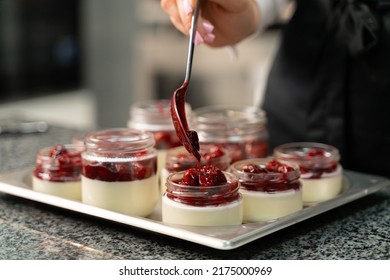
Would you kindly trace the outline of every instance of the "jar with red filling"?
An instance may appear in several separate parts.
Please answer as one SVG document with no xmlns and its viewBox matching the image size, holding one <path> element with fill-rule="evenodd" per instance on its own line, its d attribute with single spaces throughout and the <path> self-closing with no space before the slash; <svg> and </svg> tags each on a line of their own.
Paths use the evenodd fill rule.
<svg viewBox="0 0 390 280">
<path fill-rule="evenodd" d="M 199 167 L 197 159 L 191 154 L 182 146 L 168 150 L 166 155 L 165 166 L 160 173 L 160 187 L 163 194 L 165 192 L 165 188 L 166 180 L 169 174 L 180 171 L 184 171 L 191 168 Z M 211 165 L 225 171 L 229 168 L 231 161 L 230 154 L 226 150 L 215 145 L 205 144 L 200 144 L 201 166 Z"/>
<path fill-rule="evenodd" d="M 130 109 L 130 118 L 127 125 L 128 127 L 133 129 L 151 132 L 153 134 L 155 141 L 155 147 L 158 152 L 158 174 L 165 164 L 166 151 L 171 148 L 182 146 L 174 128 L 170 111 L 170 100 L 166 99 L 157 99 L 155 100 L 144 100 L 133 104 Z M 191 111 L 190 105 L 186 103 L 185 108 L 188 119 L 190 119 Z"/>
<path fill-rule="evenodd" d="M 274 155 L 277 159 L 297 164 L 300 168 L 301 176 L 301 180 L 303 184 L 303 199 L 306 204 L 316 203 L 330 199 L 340 194 L 342 187 L 342 167 L 339 162 L 340 158 L 338 149 L 330 145 L 320 143 L 308 142 L 298 142 L 294 143 L 289 143 L 281 145 L 275 148 Z"/>
<path fill-rule="evenodd" d="M 228 150 L 231 155 L 233 162 L 250 158 L 262 158 L 268 156 L 268 134 L 265 126 L 266 122 L 265 112 L 255 107 L 235 107 L 211 106 L 195 110 L 192 118 L 195 129 L 198 133 L 199 143 L 213 144 L 218 145 Z"/>
<path fill-rule="evenodd" d="M 33 189 L 40 192 L 62 197 L 65 198 L 75 200 L 81 200 L 81 172 L 82 168 L 81 163 L 81 153 L 83 150 L 83 145 L 68 144 L 64 145 L 59 145 L 43 148 L 38 151 L 36 155 L 36 165 L 33 172 L 32 183 Z"/>
<path fill-rule="evenodd" d="M 302 197 L 299 167 L 293 164 L 281 162 L 272 158 L 260 158 L 258 159 L 249 159 L 233 163 L 229 170 L 239 178 L 240 186 L 240 192 L 243 196 L 244 212 L 244 221 L 249 222 L 254 222 L 272 220 L 288 215 L 301 210 L 303 206 Z"/>
<path fill-rule="evenodd" d="M 160 99 L 157 100 L 151 100 L 141 101 L 132 105 L 130 109 L 130 118 L 128 122 L 128 127 L 133 129 L 149 131 L 149 132 L 153 133 L 155 140 L 155 148 L 158 150 L 164 150 L 182 145 L 176 134 L 172 121 L 170 110 L 170 100 Z M 185 110 L 187 115 L 191 116 L 191 108 L 189 104 L 186 104 Z"/>
<path fill-rule="evenodd" d="M 201 168 L 191 168 L 185 171 L 176 172 L 169 175 L 167 182 L 167 190 L 163 197 L 162 206 L 162 218 L 163 222 L 177 224 L 197 226 L 211 226 L 238 225 L 242 223 L 242 198 L 239 192 L 239 187 L 238 178 L 234 175 L 226 171 L 223 171 L 213 166 L 205 166 Z"/>
<path fill-rule="evenodd" d="M 152 134 L 148 132 L 140 131 L 127 128 L 118 128 L 98 131 L 89 133 L 85 139 L 85 150 L 82 154 L 82 201 L 87 204 L 130 215 L 142 216 L 146 216 L 152 213 L 157 202 L 159 193 L 158 189 L 156 169 L 157 167 L 157 153 L 154 147 L 155 142 Z"/>
</svg>

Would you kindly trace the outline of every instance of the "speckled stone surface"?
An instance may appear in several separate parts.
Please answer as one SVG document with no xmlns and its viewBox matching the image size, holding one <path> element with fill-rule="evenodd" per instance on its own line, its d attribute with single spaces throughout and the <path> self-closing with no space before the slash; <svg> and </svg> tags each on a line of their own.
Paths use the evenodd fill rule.
<svg viewBox="0 0 390 280">
<path fill-rule="evenodd" d="M 385 189 L 259 239 L 233 250 L 218 250 L 175 238 L 96 218 L 3 193 L 0 193 L 0 259 L 27 260 L 51 259 L 55 260 L 82 259 L 201 259 L 271 259 L 288 260 L 305 259 L 386 259 L 390 259 L 390 188 Z M 80 132 L 71 129 L 52 127 L 47 133 L 15 136 L 0 136 L 0 174 L 33 166 L 36 151 L 41 147 L 64 143 L 70 143 L 72 136 Z"/>
</svg>

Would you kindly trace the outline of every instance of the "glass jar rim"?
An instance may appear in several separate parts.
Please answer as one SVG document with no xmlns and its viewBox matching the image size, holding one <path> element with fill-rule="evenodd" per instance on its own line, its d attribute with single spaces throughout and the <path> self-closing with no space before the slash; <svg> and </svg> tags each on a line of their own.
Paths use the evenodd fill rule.
<svg viewBox="0 0 390 280">
<path fill-rule="evenodd" d="M 85 145 L 87 150 L 92 150 L 98 152 L 109 152 L 114 153 L 127 152 L 136 153 L 141 151 L 148 150 L 153 148 L 155 144 L 154 136 L 151 132 L 139 130 L 128 128 L 114 128 L 97 131 L 93 131 L 87 134 L 85 138 Z"/>
<path fill-rule="evenodd" d="M 286 161 L 294 161 L 298 164 L 309 164 L 320 163 L 337 162 L 340 160 L 340 156 L 339 152 L 337 148 L 331 145 L 322 143 L 314 142 L 292 142 L 277 146 L 274 150 L 274 156 L 279 159 Z M 311 149 L 319 149 L 325 151 L 325 155 L 314 155 L 307 158 L 305 149 L 306 151 Z"/>
<path fill-rule="evenodd" d="M 267 133 L 265 125 L 266 123 L 266 113 L 262 109 L 252 106 L 232 106 L 214 105 L 199 108 L 195 110 L 191 121 L 198 133 L 200 141 L 209 142 L 222 143 L 226 141 L 231 142 L 241 142 L 243 139 L 252 140 L 259 138 L 263 138 Z"/>
<path fill-rule="evenodd" d="M 197 165 L 197 159 L 193 157 L 193 155 L 189 153 L 188 152 L 184 147 L 185 146 L 178 146 L 180 147 L 175 147 L 168 150 L 166 156 L 166 162 L 169 163 L 178 163 L 187 164 L 196 163 Z M 229 162 L 231 161 L 231 156 L 228 150 L 224 148 L 217 146 L 219 145 L 204 143 L 200 143 L 200 153 L 202 154 L 203 151 L 207 152 L 208 151 L 213 148 L 217 148 L 221 150 L 224 154 L 222 156 L 213 158 L 208 164 L 208 165 L 212 165 L 216 162 L 224 161 Z M 201 164 L 204 165 L 202 161 L 203 160 L 204 162 L 204 157 L 201 157 Z M 180 157 L 178 156 L 181 155 L 183 154 L 186 156 Z"/>
<path fill-rule="evenodd" d="M 225 184 L 214 186 L 190 186 L 174 182 L 174 178 L 178 179 L 182 178 L 186 170 L 184 171 L 180 171 L 172 173 L 168 176 L 166 186 L 167 184 L 167 190 L 183 196 L 189 196 L 193 197 L 195 196 L 202 197 L 213 192 L 220 190 L 224 188 L 230 190 L 232 185 L 238 185 L 233 189 L 238 191 L 239 186 L 238 181 L 239 183 L 239 178 L 231 172 L 226 171 L 222 171 L 225 176 L 228 182 Z"/>
<path fill-rule="evenodd" d="M 197 123 L 206 124 L 210 124 L 219 123 L 220 121 L 227 122 L 235 124 L 239 124 L 243 122 L 248 123 L 265 123 L 266 119 L 266 115 L 265 111 L 257 107 L 253 106 L 234 106 L 214 105 L 199 108 L 195 110 L 193 115 L 194 119 Z"/>
<path fill-rule="evenodd" d="M 280 172 L 258 173 L 253 173 L 242 171 L 242 167 L 248 164 L 254 164 L 264 166 L 269 162 L 275 159 L 274 157 L 268 157 L 266 158 L 257 158 L 241 160 L 234 163 L 230 166 L 229 171 L 236 175 L 240 180 L 251 181 L 280 181 L 281 179 L 291 181 L 295 181 L 300 179 L 300 169 L 298 165 L 294 163 L 279 160 L 281 163 L 293 168 L 293 170 L 284 173 Z"/>
<path fill-rule="evenodd" d="M 168 99 L 151 99 L 149 100 L 145 100 L 139 101 L 135 103 L 131 106 L 129 111 L 130 117 L 127 124 L 129 128 L 141 130 L 145 130 L 154 132 L 157 131 L 174 131 L 173 121 L 171 117 L 170 106 L 171 101 Z M 192 110 L 189 103 L 185 103 L 185 111 L 188 119 L 190 119 Z"/>
<path fill-rule="evenodd" d="M 50 152 L 56 147 L 62 146 L 67 150 L 68 158 L 72 160 L 60 162 L 63 167 L 81 166 L 81 154 L 85 150 L 84 145 L 78 144 L 60 144 L 58 145 L 44 147 L 38 150 L 36 154 L 36 163 L 42 165 L 43 168 L 54 169 L 60 164 L 57 157 L 50 156 Z M 76 161 L 73 159 L 80 159 L 79 161 L 77 160 Z"/>
</svg>

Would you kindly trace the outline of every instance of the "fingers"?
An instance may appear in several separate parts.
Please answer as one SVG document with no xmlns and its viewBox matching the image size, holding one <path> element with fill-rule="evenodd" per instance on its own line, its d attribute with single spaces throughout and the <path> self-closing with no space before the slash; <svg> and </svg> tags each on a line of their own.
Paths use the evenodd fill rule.
<svg viewBox="0 0 390 280">
<path fill-rule="evenodd" d="M 201 17 L 200 17 L 198 21 L 197 31 L 202 40 L 201 44 L 202 43 L 204 42 L 208 43 L 212 43 L 215 40 L 214 27 L 210 22 L 205 19 Z"/>
<path fill-rule="evenodd" d="M 194 0 L 161 0 L 161 6 L 164 11 L 168 14 L 173 25 L 180 31 L 185 35 L 189 35 L 191 24 L 194 6 L 197 2 Z M 200 15 L 198 20 L 197 31 L 195 40 L 195 44 L 200 44 L 204 42 L 211 43 L 216 38 L 213 32 L 214 26 Z"/>
<path fill-rule="evenodd" d="M 178 30 L 187 35 L 189 34 L 189 32 L 191 25 L 191 20 L 192 10 L 191 5 L 185 4 L 184 4 L 183 0 L 161 0 L 160 4 L 161 4 L 162 9 L 168 14 L 172 23 Z"/>
</svg>

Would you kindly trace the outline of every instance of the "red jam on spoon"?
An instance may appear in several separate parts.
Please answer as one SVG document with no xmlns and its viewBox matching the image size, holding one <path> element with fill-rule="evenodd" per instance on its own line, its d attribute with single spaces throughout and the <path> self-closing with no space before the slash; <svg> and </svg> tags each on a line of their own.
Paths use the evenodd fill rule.
<svg viewBox="0 0 390 280">
<path fill-rule="evenodd" d="M 184 82 L 183 85 L 174 92 L 171 103 L 171 115 L 176 132 L 181 142 L 188 152 L 192 154 L 198 161 L 198 165 L 200 166 L 200 162 L 201 156 L 199 152 L 200 149 L 199 144 L 198 135 L 196 131 L 189 129 L 188 123 L 186 118 L 185 107 L 185 95 L 187 91 L 188 87 L 188 82 Z"/>
</svg>

